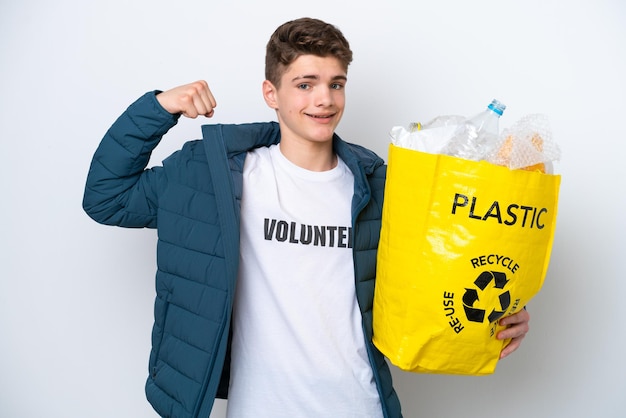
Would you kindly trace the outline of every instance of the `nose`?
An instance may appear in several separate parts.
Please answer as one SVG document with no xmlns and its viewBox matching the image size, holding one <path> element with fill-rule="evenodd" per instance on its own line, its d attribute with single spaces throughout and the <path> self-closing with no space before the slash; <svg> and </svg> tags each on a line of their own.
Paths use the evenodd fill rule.
<svg viewBox="0 0 626 418">
<path fill-rule="evenodd" d="M 332 105 L 334 101 L 333 96 L 333 92 L 329 86 L 320 86 L 316 89 L 315 102 L 316 107 L 326 107 Z"/>
</svg>

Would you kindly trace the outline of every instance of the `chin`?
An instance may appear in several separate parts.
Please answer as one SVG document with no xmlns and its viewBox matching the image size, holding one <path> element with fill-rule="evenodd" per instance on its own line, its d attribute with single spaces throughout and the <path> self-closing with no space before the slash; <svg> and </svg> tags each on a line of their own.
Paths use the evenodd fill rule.
<svg viewBox="0 0 626 418">
<path fill-rule="evenodd" d="M 322 143 L 332 141 L 333 136 L 333 132 L 329 133 L 328 133 L 313 135 L 309 136 L 309 139 L 313 142 Z"/>
</svg>

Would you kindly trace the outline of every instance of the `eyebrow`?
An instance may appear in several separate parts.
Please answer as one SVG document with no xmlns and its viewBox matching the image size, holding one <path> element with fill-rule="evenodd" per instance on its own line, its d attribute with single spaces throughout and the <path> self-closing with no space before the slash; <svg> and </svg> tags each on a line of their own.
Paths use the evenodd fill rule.
<svg viewBox="0 0 626 418">
<path fill-rule="evenodd" d="M 299 75 L 301 76 L 297 76 L 292 79 L 292 82 L 295 81 L 303 79 L 319 80 L 321 78 L 317 75 Z M 347 76 L 343 75 L 336 75 L 330 80 L 334 81 L 338 80 L 347 81 Z"/>
</svg>

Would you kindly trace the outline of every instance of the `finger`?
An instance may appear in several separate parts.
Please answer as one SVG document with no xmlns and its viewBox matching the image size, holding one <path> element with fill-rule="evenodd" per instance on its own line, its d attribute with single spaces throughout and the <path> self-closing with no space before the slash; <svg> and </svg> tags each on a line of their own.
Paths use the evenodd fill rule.
<svg viewBox="0 0 626 418">
<path fill-rule="evenodd" d="M 199 115 L 199 111 L 196 97 L 198 93 L 194 83 L 186 86 L 183 86 L 181 91 L 177 98 L 178 100 L 178 105 L 180 108 L 180 113 L 186 117 L 191 118 L 195 118 Z"/>
<path fill-rule="evenodd" d="M 195 90 L 196 88 L 196 93 L 193 97 L 194 103 L 196 110 L 199 115 L 203 115 L 207 117 L 211 117 L 214 113 L 214 109 L 217 105 L 216 101 L 206 81 L 202 80 L 194 83 Z"/>
<path fill-rule="evenodd" d="M 180 93 L 177 94 L 181 114 L 190 118 L 195 118 L 200 115 L 210 117 L 213 115 L 216 102 L 205 80 L 200 80 L 186 85 L 179 88 Z"/>
<path fill-rule="evenodd" d="M 503 349 L 500 354 L 500 359 L 505 358 L 518 349 L 529 330 L 529 326 L 530 314 L 525 310 L 521 311 L 508 317 L 500 319 L 500 325 L 507 327 L 507 328 L 499 332 L 497 336 L 498 340 L 510 340 L 508 344 Z"/>
<path fill-rule="evenodd" d="M 519 348 L 524 337 L 518 337 L 520 338 L 515 338 L 510 341 L 503 349 L 500 354 L 500 359 L 504 359 L 505 358 L 511 354 Z"/>
<path fill-rule="evenodd" d="M 530 318 L 530 315 L 527 310 L 524 309 L 512 315 L 505 317 L 500 320 L 500 325 L 507 326 L 525 322 L 529 322 Z"/>
<path fill-rule="evenodd" d="M 528 333 L 529 329 L 529 323 L 526 321 L 520 322 L 509 326 L 503 330 L 498 333 L 497 338 L 500 340 L 512 339 L 522 337 Z"/>
<path fill-rule="evenodd" d="M 213 117 L 215 104 L 214 102 L 205 92 L 193 97 L 194 103 L 194 109 L 197 115 L 203 115 L 207 117 Z"/>
</svg>

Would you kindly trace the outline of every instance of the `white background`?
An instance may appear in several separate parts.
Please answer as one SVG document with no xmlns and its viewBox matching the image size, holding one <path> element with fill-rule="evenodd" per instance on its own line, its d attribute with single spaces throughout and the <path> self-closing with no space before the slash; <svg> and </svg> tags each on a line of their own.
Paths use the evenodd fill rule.
<svg viewBox="0 0 626 418">
<path fill-rule="evenodd" d="M 562 161 L 556 167 L 562 176 L 559 218 L 550 268 L 542 291 L 530 302 L 531 330 L 522 347 L 489 377 L 469 377 L 410 374 L 393 369 L 405 417 L 626 417 L 626 281 L 624 277 L 626 188 L 624 179 L 626 3 L 619 0 L 561 1 L 542 0 L 344 1 L 193 1 L 133 0 L 81 1 L 2 1 L 0 8 L 0 317 L 0 416 L 7 418 L 155 417 L 143 394 L 150 340 L 155 262 L 155 231 L 105 227 L 92 222 L 80 209 L 84 182 L 93 151 L 108 127 L 126 106 L 147 90 L 168 88 L 198 79 L 208 80 L 219 103 L 214 122 L 246 122 L 273 119 L 261 98 L 265 43 L 277 25 L 300 16 L 318 17 L 340 26 L 356 54 L 349 72 L 348 109 L 338 133 L 347 140 L 364 144 L 386 158 L 389 128 L 445 114 L 474 115 L 495 97 L 509 105 L 500 124 L 504 128 L 528 113 L 547 113 L 562 151 Z M 187 140 L 200 137 L 200 120 L 185 120 L 169 133 L 154 157 L 157 163 Z M 224 402 L 217 402 L 212 418 L 223 416 Z"/>
</svg>

